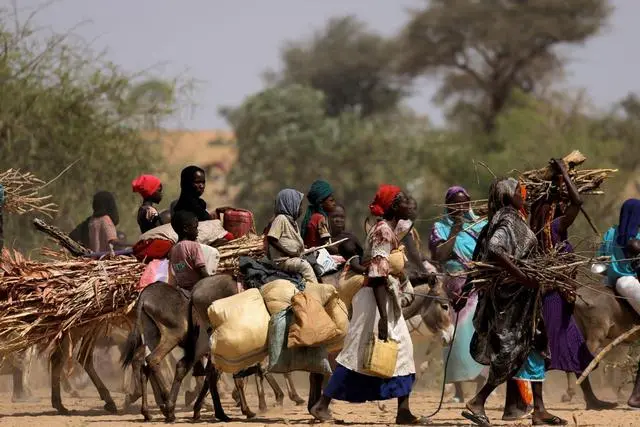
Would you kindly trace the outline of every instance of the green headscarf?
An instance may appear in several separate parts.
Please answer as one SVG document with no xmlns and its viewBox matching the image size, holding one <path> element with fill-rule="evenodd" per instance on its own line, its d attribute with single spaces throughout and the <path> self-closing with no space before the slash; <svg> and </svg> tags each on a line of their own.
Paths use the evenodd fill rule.
<svg viewBox="0 0 640 427">
<path fill-rule="evenodd" d="M 309 203 L 306 213 L 302 222 L 301 231 L 301 236 L 305 239 L 307 227 L 314 213 L 319 213 L 328 218 L 327 213 L 323 210 L 321 205 L 327 198 L 333 194 L 333 190 L 330 184 L 324 180 L 317 180 L 312 183 L 307 196 Z"/>
</svg>

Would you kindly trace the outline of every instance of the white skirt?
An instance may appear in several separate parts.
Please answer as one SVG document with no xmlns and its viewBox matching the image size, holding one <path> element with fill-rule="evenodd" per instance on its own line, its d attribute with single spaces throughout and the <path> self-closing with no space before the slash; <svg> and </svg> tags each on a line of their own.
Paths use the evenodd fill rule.
<svg viewBox="0 0 640 427">
<path fill-rule="evenodd" d="M 349 326 L 348 332 L 344 342 L 343 348 L 336 360 L 339 364 L 352 371 L 363 373 L 364 354 L 366 346 L 373 334 L 377 336 L 379 316 L 373 288 L 365 287 L 357 292 L 352 301 L 353 314 Z M 399 376 L 404 376 L 416 373 L 413 355 L 413 346 L 407 325 L 402 315 L 394 321 L 394 306 L 389 293 L 385 302 L 388 321 L 388 337 L 399 342 L 398 356 L 394 373 L 394 377 Z"/>
</svg>

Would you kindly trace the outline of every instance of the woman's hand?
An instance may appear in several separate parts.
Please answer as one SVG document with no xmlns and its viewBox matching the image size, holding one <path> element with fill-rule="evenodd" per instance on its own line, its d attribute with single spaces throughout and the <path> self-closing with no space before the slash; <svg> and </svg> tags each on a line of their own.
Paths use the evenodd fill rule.
<svg viewBox="0 0 640 427">
<path fill-rule="evenodd" d="M 379 320 L 378 325 L 378 339 L 382 340 L 383 341 L 387 341 L 388 339 L 388 330 L 387 319 L 381 317 Z"/>
</svg>

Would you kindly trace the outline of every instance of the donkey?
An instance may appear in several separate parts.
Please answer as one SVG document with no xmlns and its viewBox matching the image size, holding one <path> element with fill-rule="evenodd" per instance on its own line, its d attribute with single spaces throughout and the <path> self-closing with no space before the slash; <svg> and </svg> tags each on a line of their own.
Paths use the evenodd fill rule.
<svg viewBox="0 0 640 427">
<path fill-rule="evenodd" d="M 595 288 L 584 286 L 578 288 L 574 314 L 589 349 L 595 356 L 604 346 L 636 325 L 640 324 L 640 317 L 630 305 L 618 297 L 610 287 L 600 286 Z M 633 392 L 628 402 L 629 406 L 640 407 L 640 375 L 636 375 Z M 563 400 L 570 401 L 575 394 L 575 381 L 571 374 L 567 374 L 567 390 Z M 637 333 L 625 340 L 626 343 L 632 343 L 637 340 Z M 640 363 L 638 372 L 640 374 Z"/>
<path fill-rule="evenodd" d="M 207 355 L 209 351 L 209 341 L 206 327 L 208 320 L 194 321 L 194 315 L 190 301 L 181 290 L 158 281 L 145 288 L 139 296 L 137 304 L 137 320 L 133 330 L 129 336 L 123 359 L 123 367 L 135 364 L 146 346 L 151 353 L 144 359 L 146 363 L 138 367 L 141 372 L 140 381 L 142 392 L 142 414 L 146 420 L 151 420 L 146 397 L 146 385 L 148 379 L 155 380 L 160 389 L 161 409 L 167 421 L 175 420 L 175 406 L 181 383 L 196 361 Z M 239 290 L 236 282 L 231 276 L 219 275 L 203 279 L 194 287 L 192 295 L 203 289 L 207 289 L 208 307 L 213 301 L 235 295 Z M 167 354 L 177 347 L 184 349 L 184 357 L 178 361 L 172 386 L 170 392 L 159 374 L 158 367 Z M 262 371 L 256 370 L 249 373 L 240 373 L 234 376 L 234 381 L 240 395 L 242 413 L 250 418 L 255 416 L 246 403 L 243 377 L 249 374 L 256 373 L 262 377 Z M 275 392 L 279 404 L 284 398 L 284 394 L 271 374 L 263 374 Z M 259 386 L 260 407 L 266 409 L 266 405 L 263 388 Z M 222 420 L 229 419 L 216 407 L 216 415 Z"/>
</svg>

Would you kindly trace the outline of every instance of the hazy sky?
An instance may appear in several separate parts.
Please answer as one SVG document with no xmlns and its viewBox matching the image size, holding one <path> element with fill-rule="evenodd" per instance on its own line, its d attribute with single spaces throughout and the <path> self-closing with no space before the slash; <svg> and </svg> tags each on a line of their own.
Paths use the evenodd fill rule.
<svg viewBox="0 0 640 427">
<path fill-rule="evenodd" d="M 422 4 L 423 0 L 58 0 L 39 12 L 34 20 L 38 25 L 58 32 L 67 31 L 77 26 L 73 32 L 88 40 L 97 51 L 108 50 L 108 57 L 128 71 L 135 71 L 155 66 L 156 74 L 163 76 L 187 75 L 200 82 L 193 99 L 198 103 L 195 111 L 183 114 L 179 121 L 179 126 L 201 129 L 226 127 L 226 123 L 217 114 L 218 105 L 237 105 L 246 96 L 262 88 L 260 74 L 267 67 L 278 67 L 278 53 L 283 41 L 302 37 L 323 26 L 328 18 L 337 15 L 353 14 L 383 34 L 394 34 L 407 19 L 406 8 Z M 640 11 L 640 0 L 613 0 L 616 10 L 608 30 L 585 46 L 569 53 L 573 59 L 566 85 L 572 88 L 585 87 L 594 104 L 602 108 L 631 91 L 639 90 L 640 59 L 634 47 L 640 38 L 640 26 L 636 24 Z M 410 103 L 417 110 L 427 114 L 436 122 L 441 121 L 441 112 L 430 102 L 435 82 L 427 81 L 418 87 Z M 28 10 L 44 2 L 40 0 L 15 0 L 19 8 Z M 12 0 L 0 0 L 0 6 L 11 7 Z"/>
</svg>

